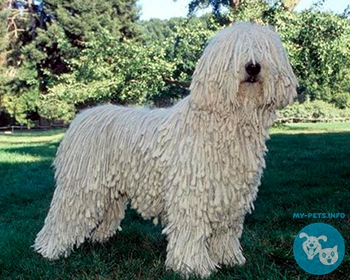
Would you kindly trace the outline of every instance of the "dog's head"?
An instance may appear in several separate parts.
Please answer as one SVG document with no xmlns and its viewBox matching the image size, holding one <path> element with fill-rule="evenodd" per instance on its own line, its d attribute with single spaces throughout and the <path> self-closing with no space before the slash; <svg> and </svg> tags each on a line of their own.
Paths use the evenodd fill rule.
<svg viewBox="0 0 350 280">
<path fill-rule="evenodd" d="M 218 32 L 209 42 L 205 50 L 196 67 L 191 85 L 192 103 L 195 108 L 212 110 L 216 106 L 229 108 L 236 108 L 244 106 L 246 99 L 251 100 L 258 106 L 271 109 L 282 108 L 292 103 L 296 95 L 297 80 L 291 68 L 287 54 L 283 46 L 279 35 L 269 27 L 259 25 L 248 22 L 240 22 Z"/>
<path fill-rule="evenodd" d="M 302 247 L 304 251 L 307 255 L 309 260 L 310 260 L 322 250 L 322 246 L 319 242 L 319 240 L 323 240 L 325 242 L 327 241 L 327 237 L 324 235 L 322 235 L 318 237 L 312 236 L 308 236 L 305 232 L 301 232 L 299 236 L 299 238 L 305 238 L 306 236 L 306 240 L 303 242 Z"/>
</svg>

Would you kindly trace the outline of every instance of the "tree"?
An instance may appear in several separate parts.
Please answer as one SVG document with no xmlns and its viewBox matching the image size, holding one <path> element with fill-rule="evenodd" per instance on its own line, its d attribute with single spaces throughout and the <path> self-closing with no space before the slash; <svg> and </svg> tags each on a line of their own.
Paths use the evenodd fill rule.
<svg viewBox="0 0 350 280">
<path fill-rule="evenodd" d="M 119 42 L 138 35 L 136 21 L 138 17 L 138 11 L 136 7 L 136 0 L 109 0 L 102 2 L 95 0 L 86 3 L 79 0 L 69 1 L 65 0 L 27 1 L 8 0 L 7 4 L 2 6 L 0 17 L 4 18 L 7 23 L 5 35 L 1 38 L 7 38 L 6 48 L 2 50 L 0 57 L 5 57 L 2 69 L 8 74 L 4 80 L 0 82 L 0 95 L 3 101 L 1 106 L 5 108 L 13 107 L 13 102 L 19 103 L 21 94 L 33 92 L 33 96 L 39 97 L 46 94 L 50 88 L 59 82 L 59 76 L 71 72 L 72 62 L 86 46 L 86 42 L 91 41 L 102 29 L 108 29 Z M 36 103 L 27 108 L 26 112 L 33 109 L 38 110 L 39 100 L 29 99 Z M 10 98 L 4 98 L 10 94 Z"/>
<path fill-rule="evenodd" d="M 293 68 L 299 79 L 300 85 L 299 91 L 312 99 L 320 99 L 335 103 L 339 107 L 350 106 L 349 90 L 350 76 L 349 64 L 350 28 L 346 12 L 342 15 L 320 12 L 317 6 L 301 13 L 293 12 L 290 2 L 253 0 L 231 1 L 192 1 L 198 4 L 219 5 L 217 10 L 224 21 L 218 21 L 218 14 L 208 14 L 198 18 L 193 16 L 162 21 L 158 20 L 136 23 L 137 11 L 134 5 L 136 1 L 111 0 L 101 3 L 94 0 L 84 4 L 77 0 L 46 0 L 42 10 L 35 6 L 22 8 L 15 6 L 8 10 L 8 2 L 3 4 L 0 14 L 0 90 L 1 102 L 0 106 L 22 123 L 31 116 L 40 114 L 51 119 L 62 119 L 68 121 L 73 118 L 77 110 L 97 103 L 108 102 L 123 104 L 145 104 L 151 106 L 167 106 L 189 93 L 188 89 L 195 66 L 208 40 L 217 29 L 229 22 L 241 20 L 251 20 L 256 22 L 275 26 L 282 39 L 289 54 Z"/>
<path fill-rule="evenodd" d="M 308 10 L 298 13 L 284 12 L 277 9 L 265 12 L 265 21 L 270 24 L 276 27 L 286 45 L 295 72 L 298 78 L 300 85 L 299 92 L 308 97 L 312 100 L 316 99 L 331 102 L 338 95 L 340 100 L 344 100 L 344 96 L 349 96 L 349 89 L 350 79 L 349 74 L 350 54 L 348 50 L 350 47 L 350 21 L 344 16 L 326 12 L 321 12 L 318 6 L 314 6 Z"/>
<path fill-rule="evenodd" d="M 92 0 L 87 3 L 80 0 L 47 0 L 46 4 L 47 12 L 50 16 L 50 21 L 45 24 L 41 24 L 42 28 L 37 29 L 35 35 L 35 39 L 25 46 L 24 51 L 27 57 L 36 62 L 38 69 L 38 75 L 40 80 L 41 91 L 45 92 L 47 87 L 55 81 L 54 76 L 69 72 L 69 60 L 79 55 L 79 53 L 84 47 L 84 43 L 94 39 L 94 38 L 101 30 L 106 29 L 118 40 L 129 39 L 137 36 L 137 27 L 135 23 L 138 18 L 138 11 L 136 7 L 136 0 L 109 0 L 102 2 L 98 0 Z"/>
<path fill-rule="evenodd" d="M 189 4 L 189 14 L 192 14 L 196 9 L 205 8 L 211 6 L 213 10 L 213 14 L 218 16 L 223 8 L 231 9 L 235 9 L 239 7 L 239 5 L 245 0 L 192 0 Z"/>
<path fill-rule="evenodd" d="M 200 17 L 191 17 L 183 21 L 175 26 L 174 31 L 167 41 L 167 59 L 175 64 L 175 69 L 171 78 L 176 81 L 180 81 L 183 83 L 172 83 L 177 87 L 171 87 L 172 91 L 177 92 L 181 96 L 188 94 L 188 90 L 184 90 L 184 87 L 189 87 L 193 72 L 208 40 L 212 37 L 219 27 L 219 26 L 215 21 L 213 15 L 208 15 Z M 179 88 L 178 85 L 182 85 L 183 86 Z"/>
<path fill-rule="evenodd" d="M 224 24 L 228 24 L 233 21 L 231 17 L 226 17 L 231 13 L 240 8 L 243 3 L 247 5 L 259 3 L 264 3 L 272 5 L 276 3 L 281 3 L 287 11 L 293 11 L 296 6 L 301 0 L 276 0 L 278 1 L 272 0 L 192 0 L 189 4 L 189 14 L 191 15 L 197 10 L 203 8 L 211 7 L 214 15 L 219 23 Z"/>
<path fill-rule="evenodd" d="M 32 72 L 36 70 L 31 63 L 25 60 L 22 51 L 24 43 L 20 40 L 26 37 L 22 34 L 32 32 L 26 27 L 31 25 L 32 19 L 28 9 L 15 5 L 14 1 L 10 0 L 2 3 L 0 13 L 1 23 L 0 55 L 1 59 L 0 66 L 0 70 L 2 78 L 0 80 L 0 107 L 12 115 L 13 122 L 16 118 L 18 122 L 23 123 L 25 122 L 25 117 L 23 117 L 29 109 L 33 108 L 32 104 L 28 105 L 30 98 L 20 98 L 21 95 L 27 92 L 33 92 L 33 89 L 38 86 L 35 73 Z"/>
<path fill-rule="evenodd" d="M 60 82 L 50 88 L 48 94 L 44 95 L 41 102 L 41 114 L 51 119 L 60 119 L 68 121 L 73 118 L 77 110 L 95 104 L 108 102 L 120 104 L 147 105 L 152 106 L 156 100 L 161 98 L 162 89 L 165 85 L 161 75 L 170 75 L 174 69 L 173 64 L 165 61 L 165 54 L 164 45 L 160 44 L 152 44 L 144 45 L 136 41 L 126 40 L 116 45 L 116 38 L 106 30 L 97 34 L 94 40 L 88 42 L 82 51 L 80 56 L 72 61 L 72 72 L 60 76 Z"/>
<path fill-rule="evenodd" d="M 170 105 L 169 100 L 175 100 L 183 97 L 189 93 L 188 89 L 195 66 L 203 51 L 206 43 L 209 39 L 219 27 L 213 16 L 208 14 L 200 17 L 192 16 L 188 18 L 174 18 L 167 20 L 153 20 L 146 22 L 142 22 L 144 32 L 144 43 L 148 44 L 152 42 L 165 43 L 166 60 L 173 63 L 174 69 L 170 76 L 163 75 L 163 79 L 168 86 L 162 91 L 168 91 L 167 96 L 162 103 Z"/>
<path fill-rule="evenodd" d="M 73 117 L 77 109 L 83 108 L 92 104 L 109 102 L 120 104 L 130 104 L 154 106 L 161 107 L 170 105 L 188 93 L 189 82 L 196 64 L 208 39 L 218 27 L 209 15 L 202 18 L 180 19 L 174 19 L 163 21 L 159 25 L 155 25 L 155 21 L 143 22 L 142 26 L 146 31 L 139 41 L 131 40 L 125 40 L 119 44 L 115 44 L 115 37 L 107 30 L 99 33 L 94 40 L 87 43 L 79 58 L 75 60 L 72 65 L 73 72 L 59 76 L 61 82 L 50 88 L 48 94 L 43 96 L 41 114 L 51 118 L 64 118 L 68 120 Z"/>
<path fill-rule="evenodd" d="M 183 24 L 189 21 L 185 18 L 171 18 L 163 20 L 159 19 L 152 19 L 145 21 L 141 21 L 139 22 L 141 33 L 142 41 L 146 44 L 157 42 L 163 42 L 172 36 L 178 26 Z"/>
</svg>

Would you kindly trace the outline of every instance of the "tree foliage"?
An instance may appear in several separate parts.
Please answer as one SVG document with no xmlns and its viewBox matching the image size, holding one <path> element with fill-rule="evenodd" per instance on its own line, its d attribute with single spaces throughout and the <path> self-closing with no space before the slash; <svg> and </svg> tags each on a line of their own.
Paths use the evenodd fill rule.
<svg viewBox="0 0 350 280">
<path fill-rule="evenodd" d="M 79 109 L 106 102 L 131 105 L 167 106 L 188 93 L 188 87 L 196 64 L 208 40 L 217 30 L 235 21 L 249 20 L 274 26 L 281 37 L 291 59 L 291 63 L 300 83 L 299 93 L 304 99 L 321 100 L 334 103 L 338 108 L 348 108 L 350 104 L 349 94 L 350 90 L 350 29 L 349 12 L 345 11 L 342 15 L 320 11 L 318 4 L 300 13 L 292 11 L 298 0 L 283 1 L 243 0 L 236 1 L 202 0 L 192 0 L 190 6 L 190 12 L 204 6 L 211 6 L 214 12 L 200 17 L 175 18 L 168 20 L 137 21 L 137 11 L 136 0 L 108 0 L 104 2 L 93 0 L 87 3 L 77 0 L 48 0 L 44 2 L 44 16 L 34 7 L 28 7 L 22 10 L 13 5 L 8 8 L 8 3 L 16 0 L 10 0 L 0 3 L 1 7 L 0 16 L 0 108 L 15 117 L 17 121 L 24 124 L 34 113 L 52 119 L 71 120 Z"/>
<path fill-rule="evenodd" d="M 349 97 L 350 71 L 350 54 L 348 50 L 350 47 L 350 20 L 343 15 L 339 15 L 328 12 L 321 12 L 317 5 L 300 13 L 281 12 L 279 8 L 275 9 L 271 9 L 265 13 L 265 21 L 270 24 L 275 26 L 286 45 L 295 72 L 299 80 L 300 86 L 299 92 L 313 100 L 323 100 L 327 102 L 335 101 L 333 97 L 340 94 L 343 96 L 347 94 Z"/>
<path fill-rule="evenodd" d="M 87 106 L 100 103 L 109 102 L 120 104 L 145 104 L 152 105 L 155 99 L 159 98 L 160 93 L 165 84 L 162 79 L 162 75 L 171 75 L 174 66 L 165 59 L 165 52 L 163 46 L 155 44 L 149 45 L 145 45 L 129 40 L 124 40 L 123 43 L 116 43 L 116 38 L 106 30 L 98 34 L 96 38 L 87 43 L 80 56 L 72 61 L 72 72 L 61 75 L 57 84 L 50 88 L 48 94 L 44 95 L 42 99 L 41 113 L 47 117 L 53 119 L 57 119 L 70 120 L 74 115 L 77 108 L 83 108 Z"/>
<path fill-rule="evenodd" d="M 136 6 L 136 0 L 109 0 L 102 2 L 95 0 L 85 2 L 78 0 L 69 1 L 65 0 L 48 0 L 43 3 L 43 9 L 39 10 L 33 1 L 22 1 L 21 7 L 16 0 L 9 0 L 2 8 L 0 16 L 5 19 L 5 33 L 2 38 L 5 42 L 5 48 L 2 48 L 0 57 L 4 58 L 1 69 L 6 73 L 5 78 L 0 85 L 0 96 L 2 96 L 2 107 L 6 108 L 6 104 L 11 100 L 21 100 L 20 96 L 25 92 L 36 92 L 35 96 L 41 97 L 47 93 L 51 87 L 60 82 L 59 77 L 71 71 L 71 62 L 77 58 L 85 47 L 85 43 L 91 41 L 95 34 L 107 29 L 119 41 L 138 36 L 136 21 L 138 17 L 138 10 Z M 38 98 L 33 106 L 27 107 L 26 112 L 34 107 L 37 112 L 40 100 Z M 16 119 L 20 121 L 18 109 Z"/>
<path fill-rule="evenodd" d="M 189 15 L 191 15 L 196 11 L 201 9 L 210 7 L 212 8 L 212 12 L 215 17 L 217 21 L 223 24 L 227 24 L 231 22 L 232 18 L 228 17 L 228 15 L 240 9 L 242 12 L 241 5 L 248 6 L 258 4 L 274 5 L 276 2 L 282 4 L 284 9 L 287 11 L 292 11 L 300 1 L 300 0 L 256 0 L 192 0 L 189 4 Z"/>
<path fill-rule="evenodd" d="M 187 85 L 190 80 L 197 61 L 203 49 L 205 43 L 217 28 L 208 20 L 194 18 L 189 20 L 185 19 L 173 19 L 164 24 L 162 29 L 154 29 L 154 21 L 141 24 L 144 29 L 150 31 L 139 40 L 125 40 L 117 45 L 115 36 L 106 29 L 95 36 L 86 46 L 78 58 L 72 61 L 72 72 L 60 76 L 60 82 L 50 88 L 48 94 L 44 95 L 41 102 L 40 113 L 51 119 L 57 118 L 67 120 L 73 117 L 77 108 L 82 108 L 94 104 L 109 102 L 117 104 L 158 106 L 168 106 L 188 93 Z"/>
</svg>

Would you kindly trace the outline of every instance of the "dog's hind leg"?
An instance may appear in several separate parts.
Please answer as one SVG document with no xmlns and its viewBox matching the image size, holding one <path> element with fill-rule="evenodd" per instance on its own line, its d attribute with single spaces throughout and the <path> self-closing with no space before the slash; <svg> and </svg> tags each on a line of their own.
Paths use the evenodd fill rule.
<svg viewBox="0 0 350 280">
<path fill-rule="evenodd" d="M 96 202 L 91 200 L 82 190 L 73 195 L 66 190 L 62 191 L 60 185 L 56 189 L 51 205 L 50 210 L 45 220 L 44 226 L 37 236 L 33 247 L 38 252 L 42 254 L 45 258 L 56 259 L 62 256 L 67 257 L 75 246 L 79 247 L 85 240 L 89 238 L 92 231 L 98 224 L 99 217 L 97 215 L 98 208 Z"/>
<path fill-rule="evenodd" d="M 54 194 L 50 209 L 43 228 L 38 234 L 35 241 L 34 249 L 45 257 L 51 259 L 56 259 L 62 256 L 68 256 L 71 251 L 74 247 L 78 247 L 88 239 L 95 241 L 103 241 L 115 233 L 119 226 L 121 220 L 124 216 L 125 205 L 127 198 L 119 194 L 119 198 L 116 198 L 116 188 L 94 188 L 94 185 L 88 184 L 92 178 L 85 177 L 81 180 L 73 180 L 68 176 L 59 176 L 57 180 L 57 187 Z"/>
</svg>

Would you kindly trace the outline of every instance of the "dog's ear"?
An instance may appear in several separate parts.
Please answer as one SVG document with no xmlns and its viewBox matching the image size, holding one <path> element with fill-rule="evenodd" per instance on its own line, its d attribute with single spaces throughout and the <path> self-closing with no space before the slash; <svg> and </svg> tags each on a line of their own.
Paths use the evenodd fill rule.
<svg viewBox="0 0 350 280">
<path fill-rule="evenodd" d="M 320 237 L 319 235 L 318 240 L 323 240 L 325 243 L 327 240 L 327 236 L 323 235 L 321 236 Z"/>
<path fill-rule="evenodd" d="M 309 237 L 306 233 L 302 232 L 301 234 L 300 232 L 299 238 L 304 238 L 305 236 L 308 240 Z"/>
</svg>

